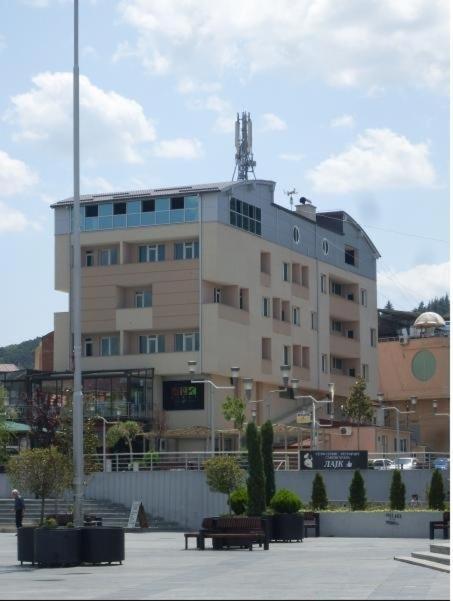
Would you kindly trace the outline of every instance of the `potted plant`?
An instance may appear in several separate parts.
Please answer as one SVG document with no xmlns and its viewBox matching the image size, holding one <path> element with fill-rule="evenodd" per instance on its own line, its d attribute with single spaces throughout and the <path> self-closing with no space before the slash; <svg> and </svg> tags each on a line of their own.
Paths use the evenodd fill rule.
<svg viewBox="0 0 453 601">
<path fill-rule="evenodd" d="M 294 540 L 303 541 L 303 514 L 298 512 L 302 507 L 302 503 L 299 497 L 292 491 L 285 489 L 279 489 L 270 502 L 270 507 L 274 512 L 272 530 L 272 539 L 278 541 L 290 541 Z"/>
</svg>

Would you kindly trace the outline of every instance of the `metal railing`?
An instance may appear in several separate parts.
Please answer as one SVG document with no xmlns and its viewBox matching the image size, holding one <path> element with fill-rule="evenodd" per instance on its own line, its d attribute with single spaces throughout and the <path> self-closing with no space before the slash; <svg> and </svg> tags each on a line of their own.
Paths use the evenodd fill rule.
<svg viewBox="0 0 453 601">
<path fill-rule="evenodd" d="M 163 471 L 167 470 L 178 471 L 203 471 L 206 461 L 215 456 L 231 456 L 237 458 L 242 468 L 247 469 L 248 465 L 247 452 L 232 452 L 153 452 L 128 454 L 130 453 L 110 453 L 106 455 L 106 471 L 111 472 L 136 471 Z M 373 460 L 385 458 L 395 462 L 397 454 L 400 460 L 410 457 L 417 459 L 417 469 L 434 469 L 436 459 L 449 457 L 449 453 L 433 453 L 429 452 L 409 453 L 368 453 L 369 467 Z M 274 451 L 274 467 L 276 471 L 296 471 L 300 469 L 300 451 Z M 103 471 L 103 454 L 89 455 L 89 457 L 99 471 Z"/>
</svg>

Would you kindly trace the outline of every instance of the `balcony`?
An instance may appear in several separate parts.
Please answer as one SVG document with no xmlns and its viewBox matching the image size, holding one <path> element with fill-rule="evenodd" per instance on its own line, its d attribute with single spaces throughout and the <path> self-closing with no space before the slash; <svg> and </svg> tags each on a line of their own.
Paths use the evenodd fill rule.
<svg viewBox="0 0 453 601">
<path fill-rule="evenodd" d="M 148 307 L 146 308 L 125 308 L 116 310 L 116 331 L 142 331 L 151 330 L 153 327 L 153 307 Z"/>
<path fill-rule="evenodd" d="M 343 321 L 359 321 L 360 311 L 360 305 L 356 302 L 348 299 L 344 297 L 332 294 L 330 296 L 330 313 L 331 317 L 335 317 L 340 319 Z"/>
<path fill-rule="evenodd" d="M 203 310 L 204 316 L 207 320 L 212 319 L 221 319 L 234 322 L 245 325 L 250 325 L 250 315 L 248 311 L 242 310 L 236 307 L 220 303 L 205 303 L 203 306 Z"/>
<path fill-rule="evenodd" d="M 309 300 L 309 296 L 310 292 L 308 287 L 296 283 L 292 283 L 291 286 L 291 292 L 292 296 L 295 296 L 302 299 Z"/>
<path fill-rule="evenodd" d="M 291 336 L 291 323 L 288 321 L 283 321 L 275 319 L 273 319 L 272 324 L 272 329 L 274 334 L 279 334 L 287 336 Z"/>
<path fill-rule="evenodd" d="M 356 358 L 360 358 L 360 344 L 358 340 L 346 337 L 347 336 L 337 335 L 331 332 L 330 339 L 330 353 L 335 356 L 339 357 Z"/>
</svg>

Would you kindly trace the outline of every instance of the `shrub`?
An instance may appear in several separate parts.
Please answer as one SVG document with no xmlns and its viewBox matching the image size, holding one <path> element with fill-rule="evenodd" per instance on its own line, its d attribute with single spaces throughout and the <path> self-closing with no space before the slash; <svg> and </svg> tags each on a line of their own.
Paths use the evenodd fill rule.
<svg viewBox="0 0 453 601">
<path fill-rule="evenodd" d="M 324 482 L 321 474 L 316 473 L 313 483 L 312 488 L 311 505 L 313 509 L 319 509 L 323 510 L 327 509 L 328 504 L 328 500 Z"/>
<path fill-rule="evenodd" d="M 349 503 L 352 510 L 353 511 L 366 509 L 367 502 L 365 489 L 364 482 L 363 478 L 359 470 L 355 470 L 353 478 L 350 486 Z"/>
<path fill-rule="evenodd" d="M 43 527 L 48 528 L 57 528 L 58 524 L 56 519 L 48 517 L 48 518 L 45 519 L 43 523 Z"/>
<path fill-rule="evenodd" d="M 441 473 L 438 469 L 435 469 L 432 475 L 431 482 L 429 490 L 428 497 L 429 508 L 442 511 L 445 509 L 445 496 L 443 480 Z"/>
<path fill-rule="evenodd" d="M 231 513 L 230 497 L 231 493 L 243 483 L 244 476 L 244 472 L 235 458 L 230 456 L 219 456 L 208 460 L 205 464 L 205 472 L 208 485 L 213 491 L 222 493 L 228 495 L 228 505 Z"/>
<path fill-rule="evenodd" d="M 293 492 L 289 490 L 285 489 L 280 489 L 273 497 L 270 502 L 271 508 L 277 513 L 281 513 L 290 514 L 297 513 L 302 507 L 302 503 L 299 497 Z"/>
<path fill-rule="evenodd" d="M 248 515 L 253 516 L 261 516 L 265 510 L 266 506 L 265 485 L 265 480 L 261 447 L 260 435 L 255 423 L 249 423 L 247 427 L 246 434 L 248 457 L 248 468 L 249 476 L 247 480 L 248 503 L 247 510 Z"/>
<path fill-rule="evenodd" d="M 400 470 L 394 470 L 393 473 L 390 491 L 390 508 L 396 510 L 405 510 L 405 486 L 402 480 L 401 474 Z"/>
<path fill-rule="evenodd" d="M 231 509 L 235 515 L 243 515 L 246 513 L 248 501 L 247 489 L 244 487 L 240 487 L 231 493 L 230 498 L 230 505 Z"/>
<path fill-rule="evenodd" d="M 273 455 L 273 444 L 274 436 L 272 423 L 268 420 L 261 428 L 261 445 L 263 460 L 263 466 L 265 478 L 265 483 L 266 505 L 268 506 L 276 491 Z"/>
</svg>

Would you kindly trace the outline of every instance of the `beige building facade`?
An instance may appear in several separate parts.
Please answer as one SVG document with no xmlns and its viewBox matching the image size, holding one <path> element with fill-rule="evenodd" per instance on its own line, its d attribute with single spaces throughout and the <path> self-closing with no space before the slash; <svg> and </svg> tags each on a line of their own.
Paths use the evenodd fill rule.
<svg viewBox="0 0 453 601">
<path fill-rule="evenodd" d="M 299 401 L 274 391 L 282 385 L 280 365 L 291 365 L 291 377 L 300 379 L 296 395 L 326 396 L 329 382 L 334 382 L 337 402 L 346 397 L 357 376 L 366 377 L 370 398 L 376 399 L 378 388 L 377 345 L 376 264 L 379 253 L 359 224 L 344 212 L 316 213 L 316 207 L 304 199 L 292 212 L 274 203 L 274 181 L 258 180 L 82 197 L 82 370 L 154 369 L 153 390 L 145 420 L 152 431 L 158 422 L 171 430 L 189 426 L 230 428 L 221 411 L 222 400 L 234 390 L 217 390 L 210 384 L 192 386 L 187 361 L 197 361 L 196 373 L 220 386 L 231 386 L 230 367 L 240 367 L 238 393 L 244 397 L 243 377 L 254 379 L 248 414 L 255 408 L 259 424 L 270 416 L 274 421 L 299 408 Z M 71 218 L 72 198 L 55 204 L 55 289 L 70 293 Z M 54 371 L 71 369 L 71 326 L 69 313 L 55 314 Z M 167 450 L 203 450 L 208 443 L 206 439 L 167 440 Z"/>
</svg>

